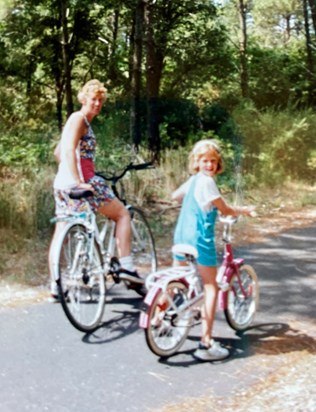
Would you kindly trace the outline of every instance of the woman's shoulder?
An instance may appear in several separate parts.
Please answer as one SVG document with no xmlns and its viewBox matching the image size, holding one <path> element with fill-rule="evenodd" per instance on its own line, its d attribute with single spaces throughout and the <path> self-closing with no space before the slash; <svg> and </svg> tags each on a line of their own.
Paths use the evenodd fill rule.
<svg viewBox="0 0 316 412">
<path fill-rule="evenodd" d="M 80 111 L 76 111 L 74 112 L 69 116 L 68 120 L 73 120 L 77 121 L 84 122 L 84 116 L 82 112 Z"/>
<path fill-rule="evenodd" d="M 83 116 L 81 112 L 79 111 L 75 111 L 77 112 L 74 112 L 69 116 L 65 125 L 65 129 L 67 127 L 81 127 L 85 126 L 85 121 Z"/>
</svg>

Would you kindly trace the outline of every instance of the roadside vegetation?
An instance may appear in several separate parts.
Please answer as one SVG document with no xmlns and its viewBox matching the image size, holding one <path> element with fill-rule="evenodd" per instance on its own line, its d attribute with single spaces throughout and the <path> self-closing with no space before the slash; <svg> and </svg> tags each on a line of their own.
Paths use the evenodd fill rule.
<svg viewBox="0 0 316 412">
<path fill-rule="evenodd" d="M 271 217 L 271 211 L 300 209 L 315 206 L 316 146 L 316 92 L 316 22 L 314 15 L 316 0 L 304 1 L 257 0 L 253 2 L 240 0 L 208 1 L 175 0 L 123 2 L 119 0 L 105 1 L 0 0 L 0 279 L 36 284 L 47 282 L 47 251 L 53 228 L 49 221 L 54 213 L 52 182 L 57 166 L 52 154 L 66 119 L 78 107 L 76 96 L 79 87 L 91 78 L 99 78 L 108 88 L 108 98 L 101 114 L 92 124 L 98 140 L 97 169 L 111 173 L 132 161 L 154 161 L 156 169 L 126 176 L 125 183 L 131 201 L 139 203 L 147 210 L 158 246 L 169 247 L 178 210 L 170 202 L 170 194 L 187 176 L 187 155 L 194 142 L 202 138 L 216 138 L 221 142 L 227 172 L 217 178 L 220 188 L 232 202 L 255 204 L 262 215 Z"/>
<path fill-rule="evenodd" d="M 231 202 L 256 205 L 259 216 L 268 216 L 281 210 L 289 210 L 288 220 L 291 220 L 290 212 L 312 206 L 316 207 L 316 188 L 313 178 L 316 174 L 316 154 L 313 148 L 314 142 L 315 118 L 310 111 L 301 112 L 293 111 L 278 113 L 273 111 L 262 113 L 249 109 L 248 113 L 245 109 L 236 113 L 235 127 L 242 137 L 234 144 L 222 138 L 215 136 L 222 144 L 226 168 L 225 173 L 219 176 L 219 185 L 224 194 Z M 34 151 L 30 150 L 24 154 L 27 162 L 20 161 L 20 166 L 3 167 L 1 171 L 0 194 L 0 271 L 2 279 L 31 284 L 45 284 L 48 278 L 47 265 L 47 252 L 53 228 L 50 219 L 54 213 L 54 203 L 52 193 L 52 184 L 57 165 L 52 157 L 53 145 L 47 148 L 46 161 L 43 163 L 34 143 Z M 124 181 L 124 186 L 130 200 L 142 206 L 147 212 L 161 256 L 169 255 L 168 247 L 171 245 L 173 229 L 178 210 L 170 201 L 170 194 L 187 176 L 187 156 L 193 142 L 202 137 L 215 137 L 206 132 L 190 138 L 190 143 L 182 147 L 165 149 L 162 153 L 160 162 L 154 169 L 128 174 Z M 118 143 L 118 139 L 110 139 L 105 142 L 101 142 L 98 154 L 98 167 L 111 173 L 119 170 L 122 165 L 131 161 L 139 162 L 148 160 L 148 152 L 142 151 L 134 155 L 124 142 Z M 100 136 L 104 136 L 101 123 L 98 131 Z"/>
</svg>

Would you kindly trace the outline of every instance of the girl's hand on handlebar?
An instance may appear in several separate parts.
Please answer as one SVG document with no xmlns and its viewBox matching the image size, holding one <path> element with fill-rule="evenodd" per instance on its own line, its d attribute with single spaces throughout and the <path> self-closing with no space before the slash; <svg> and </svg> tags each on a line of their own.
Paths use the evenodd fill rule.
<svg viewBox="0 0 316 412">
<path fill-rule="evenodd" d="M 241 209 L 241 215 L 253 217 L 256 217 L 257 215 L 256 210 L 255 212 L 255 207 L 253 206 L 246 206 L 242 208 Z"/>
</svg>

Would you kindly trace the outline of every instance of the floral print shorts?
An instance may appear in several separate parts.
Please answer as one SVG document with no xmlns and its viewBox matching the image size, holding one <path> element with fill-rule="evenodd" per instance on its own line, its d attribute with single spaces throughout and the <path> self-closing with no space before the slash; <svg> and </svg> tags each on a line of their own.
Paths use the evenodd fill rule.
<svg viewBox="0 0 316 412">
<path fill-rule="evenodd" d="M 56 216 L 61 216 L 66 214 L 77 213 L 89 210 L 89 207 L 95 212 L 101 207 L 106 204 L 110 203 L 115 197 L 113 191 L 106 185 L 105 180 L 98 176 L 94 176 L 86 182 L 92 185 L 94 190 L 94 195 L 90 197 L 81 199 L 73 199 L 69 198 L 69 191 L 56 189 L 54 190 L 55 206 L 55 210 Z"/>
</svg>

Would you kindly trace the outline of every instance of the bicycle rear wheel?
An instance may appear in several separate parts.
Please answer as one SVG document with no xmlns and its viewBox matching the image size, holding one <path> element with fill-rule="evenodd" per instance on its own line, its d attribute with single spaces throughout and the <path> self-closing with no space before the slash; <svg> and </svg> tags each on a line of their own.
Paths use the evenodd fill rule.
<svg viewBox="0 0 316 412">
<path fill-rule="evenodd" d="M 97 243 L 94 242 L 91 262 L 89 259 L 89 248 L 92 240 L 85 226 L 80 224 L 74 224 L 65 231 L 60 247 L 58 255 L 58 263 L 59 278 L 58 283 L 60 291 L 62 307 L 68 319 L 74 327 L 83 332 L 91 332 L 98 327 L 103 316 L 105 303 L 105 281 L 103 272 L 102 259 Z"/>
<path fill-rule="evenodd" d="M 144 330 L 147 344 L 151 351 L 157 355 L 163 357 L 167 357 L 176 353 L 183 344 L 187 337 L 192 324 L 192 319 L 193 315 L 190 309 L 178 312 L 182 305 L 188 301 L 188 288 L 184 283 L 177 281 L 169 283 L 166 293 L 160 291 L 153 301 L 149 309 L 148 315 L 149 319 L 149 326 Z"/>
<path fill-rule="evenodd" d="M 132 206 L 128 209 L 131 216 L 131 229 L 132 233 L 131 246 L 131 253 L 133 257 L 134 263 L 139 275 L 144 279 L 151 273 L 157 270 L 157 259 L 154 240 L 151 230 L 143 212 L 139 209 Z M 138 291 L 137 289 L 134 290 Z"/>
<path fill-rule="evenodd" d="M 227 322 L 230 326 L 232 328 L 237 331 L 242 331 L 248 328 L 253 321 L 259 304 L 259 287 L 258 278 L 253 268 L 248 265 L 242 265 L 239 270 L 239 277 L 235 272 L 230 281 L 230 288 L 227 292 L 227 304 L 224 311 Z"/>
</svg>

